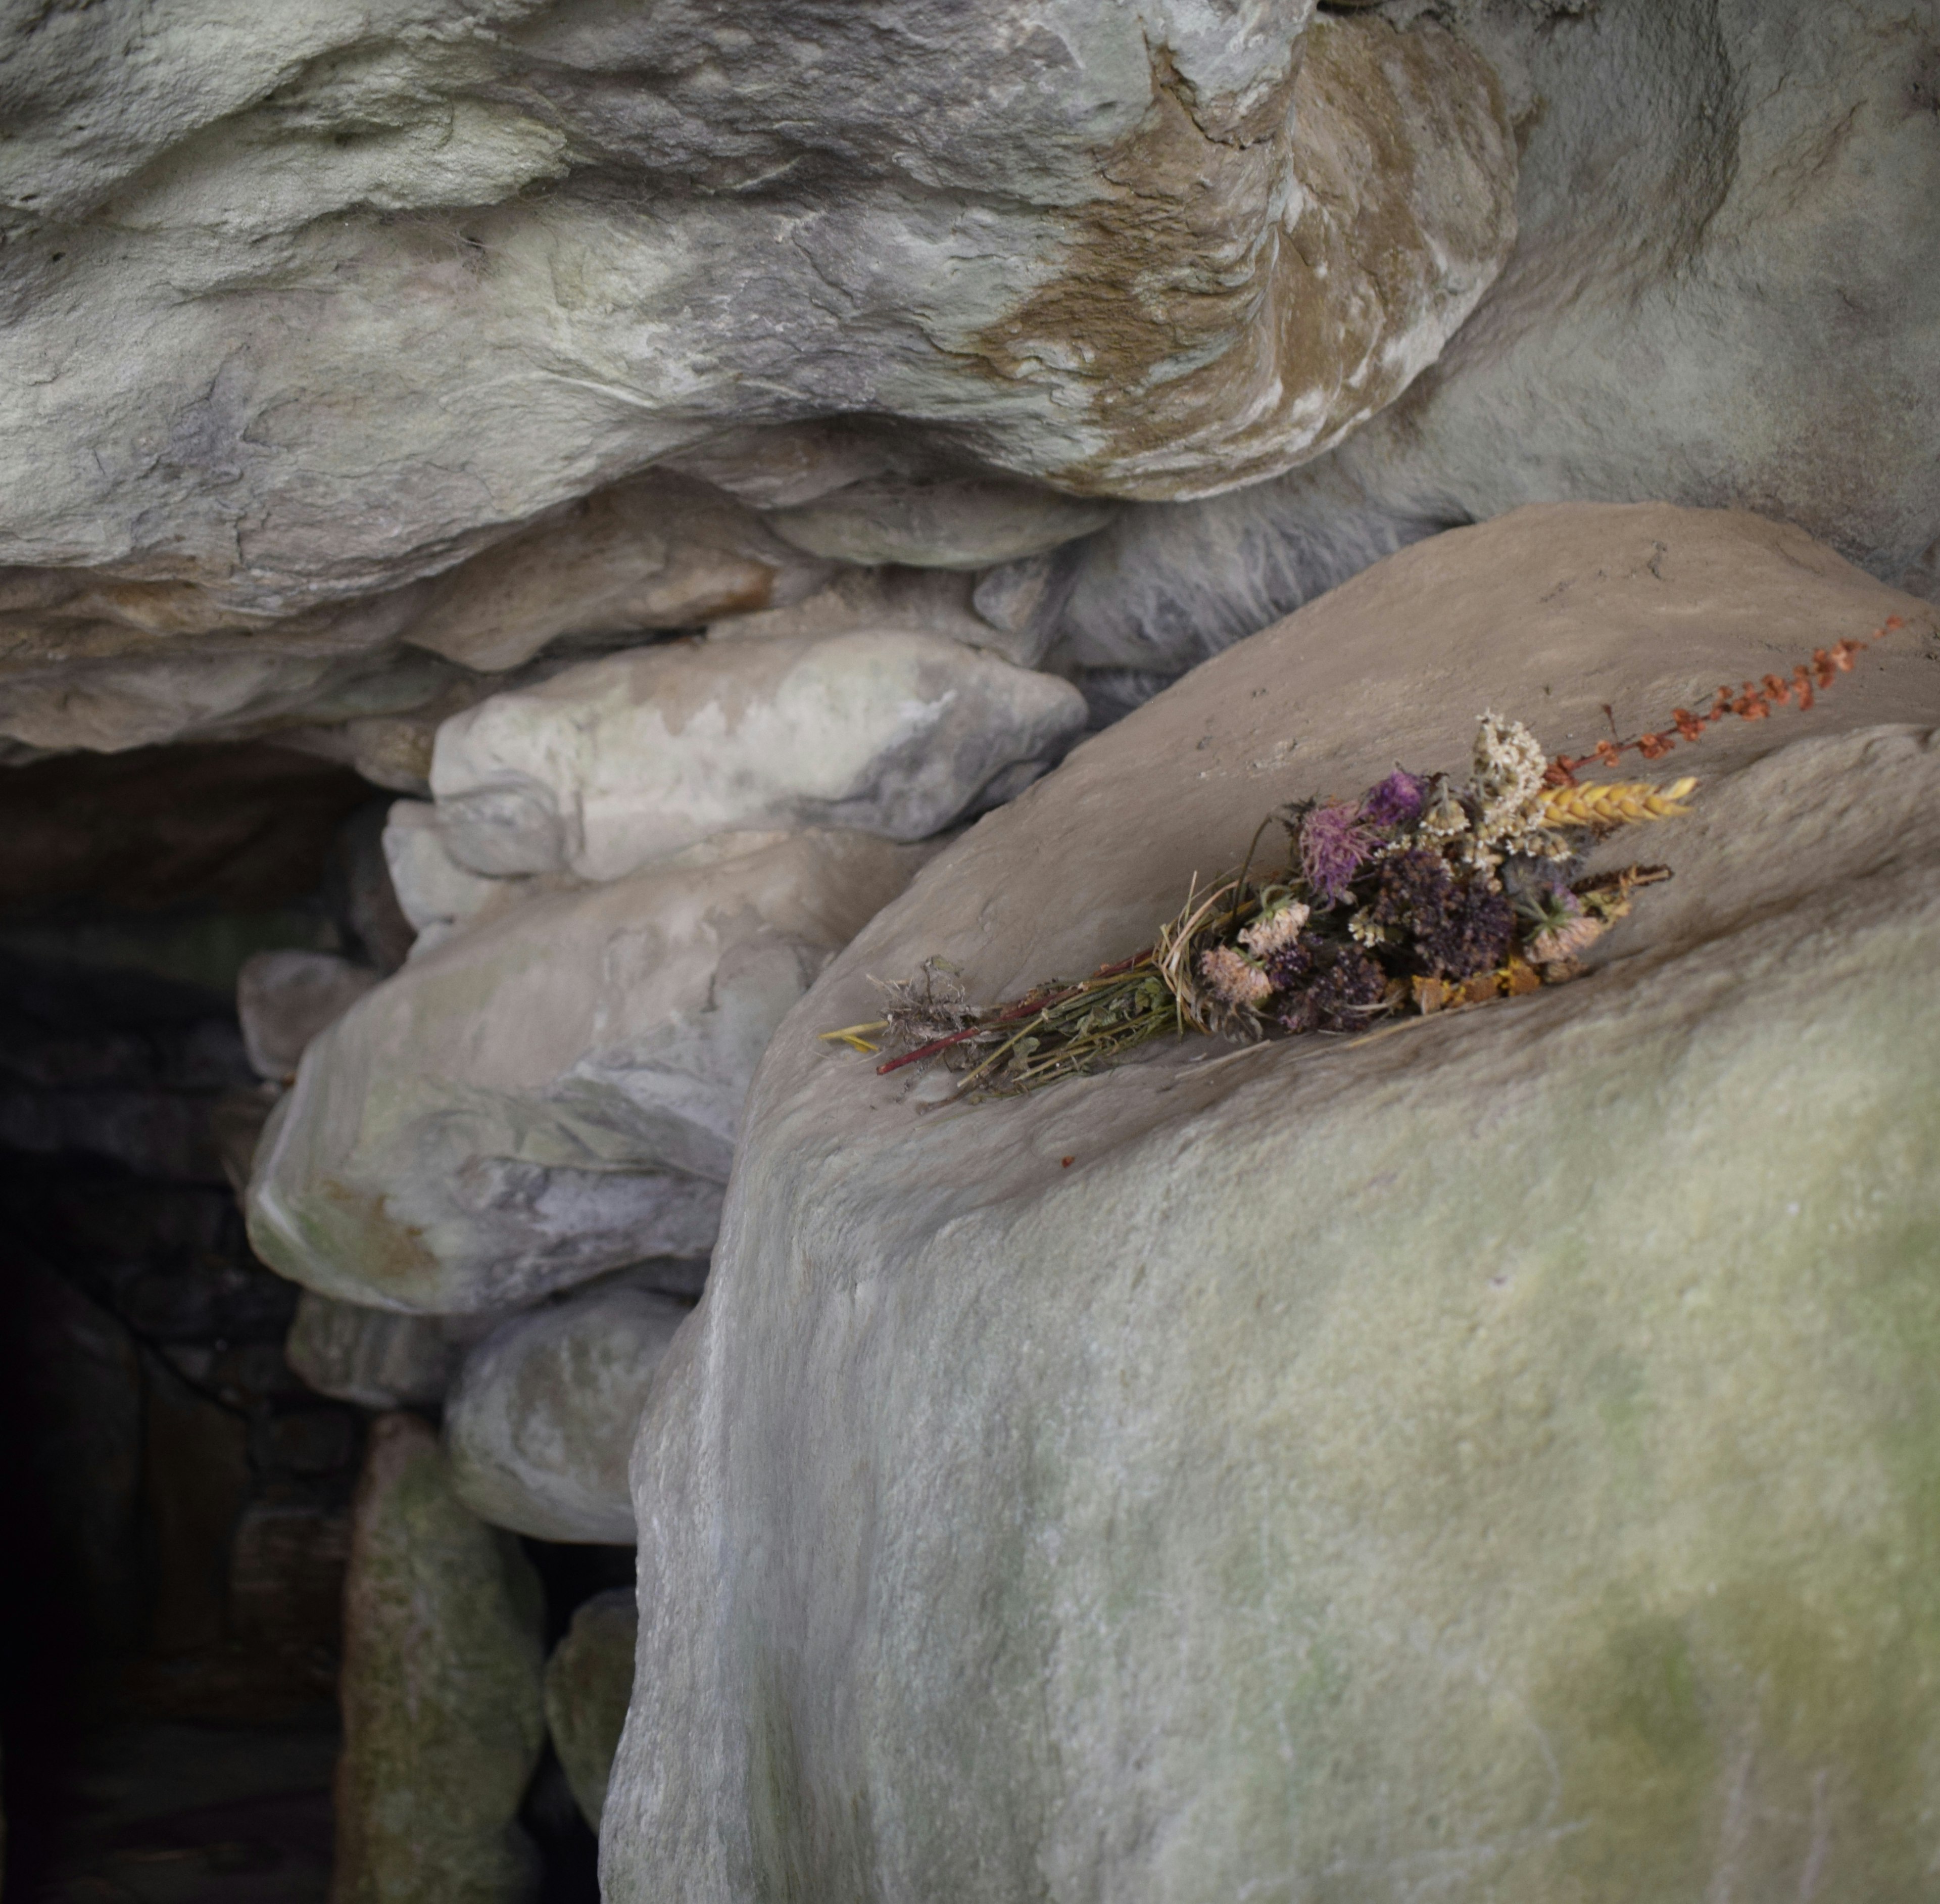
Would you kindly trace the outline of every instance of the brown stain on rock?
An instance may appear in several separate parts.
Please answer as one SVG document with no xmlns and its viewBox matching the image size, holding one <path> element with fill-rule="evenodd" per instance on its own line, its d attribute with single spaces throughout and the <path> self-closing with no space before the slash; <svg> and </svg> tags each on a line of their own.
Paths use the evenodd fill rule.
<svg viewBox="0 0 1940 1904">
<path fill-rule="evenodd" d="M 1316 20 L 1289 81 L 1228 133 L 1209 133 L 1164 48 L 1154 49 L 1152 102 L 1138 129 L 1101 157 L 1100 195 L 1071 215 L 1070 245 L 1058 275 L 978 340 L 977 353 L 1000 380 L 1077 383 L 1108 443 L 1090 457 L 1044 474 L 1075 493 L 1176 500 L 1275 474 L 1323 452 L 1394 398 L 1438 351 L 1502 267 L 1515 239 L 1516 142 L 1499 81 L 1482 57 L 1438 28 L 1403 32 L 1371 19 Z"/>
</svg>

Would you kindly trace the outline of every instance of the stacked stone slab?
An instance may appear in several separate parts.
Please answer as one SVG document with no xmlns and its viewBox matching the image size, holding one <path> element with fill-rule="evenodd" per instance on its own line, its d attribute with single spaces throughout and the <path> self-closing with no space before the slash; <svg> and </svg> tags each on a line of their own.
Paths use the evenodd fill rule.
<svg viewBox="0 0 1940 1904">
<path fill-rule="evenodd" d="M 538 1579 L 513 1536 L 480 1522 L 457 1499 L 435 1432 L 413 1415 L 393 1413 L 374 1422 L 356 1507 L 346 1606 L 341 1696 L 346 1739 L 337 1774 L 333 1904 L 516 1904 L 535 1893 L 538 1875 L 535 1851 L 516 1820 L 544 1743 L 541 1597 Z"/>
<path fill-rule="evenodd" d="M 544 648 L 788 606 L 845 562 L 1000 565 L 1095 529 L 1119 497 L 1194 496 L 1287 468 L 1365 422 L 1432 362 L 1503 262 L 1513 236 L 1514 144 L 1499 84 L 1478 53 L 1440 28 L 1314 18 L 1311 0 L 1258 11 L 1243 27 L 1188 0 L 1136 11 L 1041 0 L 904 8 L 894 30 L 786 0 L 761 32 L 691 4 L 588 23 L 572 5 L 423 0 L 375 27 L 354 8 L 313 8 L 296 31 L 150 22 L 132 0 L 0 29 L 11 97 L 2 289 L 17 316 L 1 438 L 21 459 L 0 529 L 8 639 L 0 737 L 41 750 L 392 720 Z"/>
</svg>

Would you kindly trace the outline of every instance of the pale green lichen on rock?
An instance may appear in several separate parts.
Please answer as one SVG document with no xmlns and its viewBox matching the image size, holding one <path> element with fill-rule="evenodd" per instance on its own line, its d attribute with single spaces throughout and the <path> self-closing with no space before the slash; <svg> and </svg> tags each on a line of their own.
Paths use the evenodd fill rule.
<svg viewBox="0 0 1940 1904">
<path fill-rule="evenodd" d="M 398 1413 L 377 1422 L 359 1495 L 346 1601 L 345 1658 L 341 1687 L 346 1740 L 337 1782 L 337 1850 L 331 1904 L 516 1904 L 535 1892 L 537 1858 L 516 1817 L 544 1743 L 540 1584 L 514 1537 L 480 1522 L 455 1497 L 445 1457 L 432 1430 L 415 1416 Z"/>
</svg>

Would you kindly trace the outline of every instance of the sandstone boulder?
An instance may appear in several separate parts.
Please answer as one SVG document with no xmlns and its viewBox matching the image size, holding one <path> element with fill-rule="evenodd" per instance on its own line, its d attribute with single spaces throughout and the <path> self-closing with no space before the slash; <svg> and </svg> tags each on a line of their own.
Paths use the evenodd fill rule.
<svg viewBox="0 0 1940 1904">
<path fill-rule="evenodd" d="M 326 1396 L 377 1411 L 435 1405 L 442 1400 L 462 1349 L 451 1341 L 439 1319 L 373 1309 L 326 1297 L 307 1289 L 301 1294 L 285 1346 L 288 1366 L 309 1388 Z"/>
<path fill-rule="evenodd" d="M 380 981 L 380 972 L 334 954 L 290 949 L 255 954 L 244 961 L 238 975 L 236 1005 L 246 1049 L 252 1066 L 264 1079 L 281 1079 L 294 1073 L 308 1043 Z"/>
<path fill-rule="evenodd" d="M 346 1599 L 341 1694 L 345 1741 L 336 1779 L 334 1904 L 514 1904 L 537 1893 L 537 1854 L 516 1818 L 544 1742 L 540 1582 L 512 1536 L 480 1523 L 456 1500 L 435 1435 L 416 1417 L 398 1413 L 374 1423 L 356 1503 Z"/>
<path fill-rule="evenodd" d="M 1521 145 L 1518 242 L 1511 261 L 1452 347 L 1399 404 L 1325 456 L 1278 481 L 1188 505 L 1131 508 L 1084 551 L 1064 636 L 1084 664 L 1176 673 L 1423 534 L 1536 501 L 1670 501 L 1752 507 L 1799 523 L 1881 578 L 1932 600 L 1940 554 L 1940 141 L 1935 138 L 1940 9 L 1826 8 L 1812 0 L 1599 0 L 1595 7 L 1504 2 L 1465 9 L 1466 28 L 1500 74 Z"/>
<path fill-rule="evenodd" d="M 575 1800 L 596 1834 L 599 1828 L 607 1784 L 632 1692 L 637 1616 L 633 1591 L 624 1588 L 603 1592 L 580 1606 L 547 1664 L 544 1685 L 545 1710 L 552 1739 Z"/>
<path fill-rule="evenodd" d="M 698 1256 L 712 1245 L 746 1086 L 768 1036 L 832 953 L 905 885 L 926 852 L 854 833 L 813 832 L 714 843 L 660 868 L 588 889 L 535 896 L 471 926 L 374 990 L 312 1045 L 259 1145 L 248 1202 L 252 1240 L 262 1260 L 319 1292 L 370 1306 L 446 1314 L 518 1307 L 554 1290 L 652 1256 Z"/>
<path fill-rule="evenodd" d="M 1940 1783 L 1940 1573 L 1931 1555 L 1940 1405 L 1932 1366 L 1940 1017 L 1928 975 L 1940 926 L 1940 627 L 1801 534 L 1740 515 L 1644 508 L 1529 509 L 1410 548 L 1196 672 L 958 842 L 845 952 L 776 1036 L 755 1085 L 708 1295 L 657 1372 L 633 1464 L 642 1608 L 636 1696 L 602 1825 L 604 1894 L 614 1904 L 779 1895 L 990 1899 L 1427 1895 L 1463 1904 L 1925 1896 Z M 1483 707 L 1527 717 L 1548 746 L 1587 749 L 1612 706 L 1630 731 L 1901 614 L 1813 710 L 1720 727 L 1666 764 L 1704 777 L 1691 815 L 1599 850 L 1672 865 L 1581 982 L 1359 1041 L 1158 1044 L 1139 1061 L 1016 1100 L 918 1115 L 935 1094 L 831 1052 L 814 1034 L 869 1015 L 869 978 L 952 958 L 979 999 L 1133 950 L 1200 876 L 1238 861 L 1261 813 L 1286 798 L 1359 790 L 1395 763 L 1460 767 Z"/>
<path fill-rule="evenodd" d="M 658 472 L 595 493 L 474 557 L 440 580 L 404 633 L 405 640 L 471 669 L 499 672 L 523 664 L 559 638 L 615 637 L 642 630 L 694 627 L 726 614 L 788 606 L 827 581 L 831 567 L 774 534 L 753 510 L 699 481 Z"/>
<path fill-rule="evenodd" d="M 432 801 L 407 800 L 395 802 L 389 810 L 383 835 L 383 853 L 400 909 L 416 935 L 410 950 L 413 956 L 429 951 L 480 914 L 529 896 L 532 882 L 512 878 L 497 878 L 471 871 L 453 860 L 444 845 L 435 805 Z"/>
<path fill-rule="evenodd" d="M 508 1320 L 467 1354 L 445 1410 L 444 1439 L 459 1498 L 492 1524 L 548 1541 L 630 1545 L 637 1536 L 627 1475 L 632 1444 L 655 1370 L 691 1307 L 676 1298 L 622 1284 L 599 1289 Z"/>
<path fill-rule="evenodd" d="M 541 513 L 716 439 L 848 415 L 938 426 L 956 456 L 1094 493 L 1189 494 L 1287 467 L 1374 412 L 1432 359 L 1497 269 L 1510 240 L 1514 152 L 1497 86 L 1481 59 L 1439 29 L 1313 18 L 1309 0 L 1231 17 L 1185 0 L 1127 11 L 1043 0 L 917 5 L 895 28 L 788 0 L 763 32 L 692 4 L 594 20 L 569 4 L 424 0 L 380 24 L 338 5 L 286 21 L 154 23 L 130 0 L 78 14 L 23 14 L 0 28 L 9 99 L 5 290 L 14 321 L 1 433 L 28 479 L 11 484 L 0 562 L 87 572 L 273 618 L 437 575 Z"/>
<path fill-rule="evenodd" d="M 431 776 L 443 849 L 459 866 L 485 876 L 569 871 L 584 879 L 611 880 L 719 832 L 803 824 L 858 828 L 904 841 L 923 838 L 1020 786 L 1053 761 L 1084 724 L 1082 699 L 1069 684 L 931 635 L 876 630 L 816 639 L 672 645 L 630 651 L 569 669 L 535 686 L 493 697 L 440 728 Z"/>
<path fill-rule="evenodd" d="M 815 502 L 773 513 L 768 523 L 783 540 L 816 555 L 865 566 L 895 563 L 971 572 L 1044 553 L 1103 527 L 1116 513 L 1115 505 L 1014 481 L 958 478 L 921 484 L 904 481 L 857 483 Z"/>
</svg>

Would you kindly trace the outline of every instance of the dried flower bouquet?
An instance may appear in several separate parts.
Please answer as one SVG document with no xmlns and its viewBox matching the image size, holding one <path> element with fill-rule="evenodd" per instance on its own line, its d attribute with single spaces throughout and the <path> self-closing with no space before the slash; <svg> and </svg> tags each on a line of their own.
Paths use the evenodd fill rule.
<svg viewBox="0 0 1940 1904">
<path fill-rule="evenodd" d="M 881 1018 L 822 1035 L 876 1057 L 880 1073 L 935 1060 L 959 1073 L 957 1098 L 1017 1094 L 1066 1076 L 1090 1072 L 1158 1036 L 1201 1031 L 1243 1042 L 1278 1033 L 1354 1033 L 1402 1014 L 1426 1014 L 1531 992 L 1579 975 L 1582 954 L 1668 868 L 1640 865 L 1585 878 L 1579 865 L 1588 847 L 1616 828 L 1681 814 L 1697 782 L 1579 783 L 1576 770 L 1593 761 L 1613 766 L 1629 751 L 1655 760 L 1725 718 L 1764 719 L 1774 703 L 1808 707 L 1865 644 L 1844 640 L 1784 678 L 1721 689 L 1707 713 L 1674 709 L 1672 730 L 1603 742 L 1589 755 L 1548 758 L 1527 727 L 1488 712 L 1480 718 L 1467 781 L 1396 770 L 1353 801 L 1310 801 L 1281 809 L 1263 822 L 1245 864 L 1203 892 L 1196 889 L 1149 948 L 1076 981 L 1052 981 L 998 1005 L 972 1005 L 951 969 L 932 960 L 914 981 L 888 983 Z M 1284 863 L 1268 870 L 1255 862 L 1261 841 L 1277 824 L 1286 843 Z"/>
</svg>

